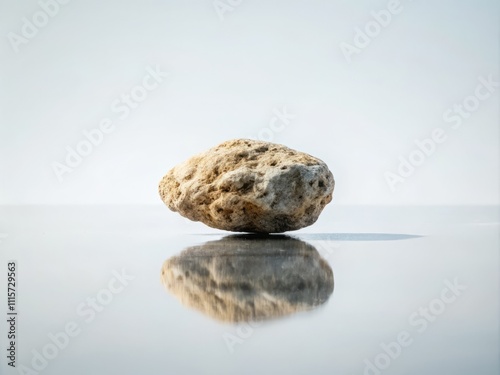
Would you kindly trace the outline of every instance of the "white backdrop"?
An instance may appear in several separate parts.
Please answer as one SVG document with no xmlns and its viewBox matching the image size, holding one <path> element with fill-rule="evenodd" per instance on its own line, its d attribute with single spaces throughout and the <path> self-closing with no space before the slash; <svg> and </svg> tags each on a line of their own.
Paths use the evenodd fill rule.
<svg viewBox="0 0 500 375">
<path fill-rule="evenodd" d="M 134 1 L 0 0 L 1 55 L 0 98 L 0 204 L 160 203 L 156 185 L 169 168 L 193 154 L 231 138 L 246 137 L 269 139 L 317 156 L 327 162 L 336 178 L 335 204 L 498 204 L 499 181 L 498 52 L 498 1 L 380 1 L 148 0 Z"/>
</svg>

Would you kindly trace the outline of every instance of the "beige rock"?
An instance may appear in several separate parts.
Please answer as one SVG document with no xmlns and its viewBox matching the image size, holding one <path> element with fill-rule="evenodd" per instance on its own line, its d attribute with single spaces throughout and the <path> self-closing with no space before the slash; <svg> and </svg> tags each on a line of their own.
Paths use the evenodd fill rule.
<svg viewBox="0 0 500 375">
<path fill-rule="evenodd" d="M 220 321 L 229 322 L 255 321 L 276 318 L 294 313 L 313 309 L 325 303 L 333 292 L 334 282 L 331 268 L 314 247 L 302 241 L 281 235 L 274 236 L 234 235 L 198 246 L 191 247 L 164 262 L 161 279 L 166 289 L 174 295 L 185 305 Z"/>
<path fill-rule="evenodd" d="M 159 192 L 162 199 L 169 208 L 194 221 L 200 221 L 211 227 L 230 231 L 243 232 L 278 233 L 291 230 L 295 230 L 314 224 L 323 209 L 331 200 L 334 187 L 334 177 L 324 162 L 314 157 L 277 144 L 244 139 L 238 139 L 225 142 L 191 158 L 173 168 L 164 176 L 159 185 Z"/>
</svg>

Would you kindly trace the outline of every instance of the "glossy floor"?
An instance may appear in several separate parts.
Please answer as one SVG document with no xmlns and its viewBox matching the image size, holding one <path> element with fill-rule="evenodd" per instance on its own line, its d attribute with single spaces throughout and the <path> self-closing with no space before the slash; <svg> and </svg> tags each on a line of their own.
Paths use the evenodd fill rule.
<svg viewBox="0 0 500 375">
<path fill-rule="evenodd" d="M 16 320 L 16 369 L 9 368 L 6 356 L 2 354 L 2 373 L 15 374 L 22 368 L 45 374 L 316 374 L 497 374 L 499 370 L 498 302 L 499 292 L 499 222 L 498 207 L 328 207 L 316 225 L 281 237 L 235 236 L 186 221 L 160 206 L 64 206 L 0 207 L 0 254 L 1 260 L 0 303 L 7 307 L 6 282 L 7 261 L 16 261 Z M 3 347 L 7 349 L 7 317 L 0 322 Z"/>
</svg>

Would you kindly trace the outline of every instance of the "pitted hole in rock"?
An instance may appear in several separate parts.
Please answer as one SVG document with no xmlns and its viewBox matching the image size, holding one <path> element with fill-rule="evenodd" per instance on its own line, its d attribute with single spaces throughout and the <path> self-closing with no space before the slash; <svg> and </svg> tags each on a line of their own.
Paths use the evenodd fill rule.
<svg viewBox="0 0 500 375">
<path fill-rule="evenodd" d="M 264 192 L 258 195 L 257 198 L 262 198 L 267 196 L 268 194 L 267 190 L 266 192 L 265 190 Z"/>
<path fill-rule="evenodd" d="M 311 215 L 314 211 L 315 210 L 315 206 L 314 205 L 310 205 L 305 211 L 305 212 L 307 215 Z"/>
<path fill-rule="evenodd" d="M 255 181 L 254 179 L 249 179 L 251 180 L 246 181 L 242 186 L 240 190 L 240 193 L 245 194 L 249 193 L 253 189 Z"/>
<path fill-rule="evenodd" d="M 255 152 L 260 153 L 265 152 L 269 150 L 269 147 L 265 146 L 261 146 L 254 150 Z"/>
</svg>

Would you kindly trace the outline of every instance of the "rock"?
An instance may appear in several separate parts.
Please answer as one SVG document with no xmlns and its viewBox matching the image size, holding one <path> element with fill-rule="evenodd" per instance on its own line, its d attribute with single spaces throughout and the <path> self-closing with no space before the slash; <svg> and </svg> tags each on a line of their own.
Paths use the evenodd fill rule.
<svg viewBox="0 0 500 375">
<path fill-rule="evenodd" d="M 325 303 L 333 292 L 334 283 L 332 269 L 314 247 L 302 241 L 281 235 L 275 236 L 233 235 L 219 240 L 188 248 L 180 254 L 165 261 L 162 270 L 162 281 L 167 290 L 177 297 L 184 305 L 197 310 L 215 319 L 226 322 L 256 321 L 280 317 L 294 313 L 313 309 Z"/>
<path fill-rule="evenodd" d="M 238 139 L 225 142 L 193 157 L 171 169 L 163 178 L 159 185 L 159 192 L 162 199 L 169 208 L 194 221 L 200 221 L 211 227 L 236 232 L 276 233 L 303 228 L 314 223 L 324 208 L 331 200 L 334 187 L 334 177 L 324 162 L 312 156 L 277 144 L 244 139 Z"/>
</svg>

